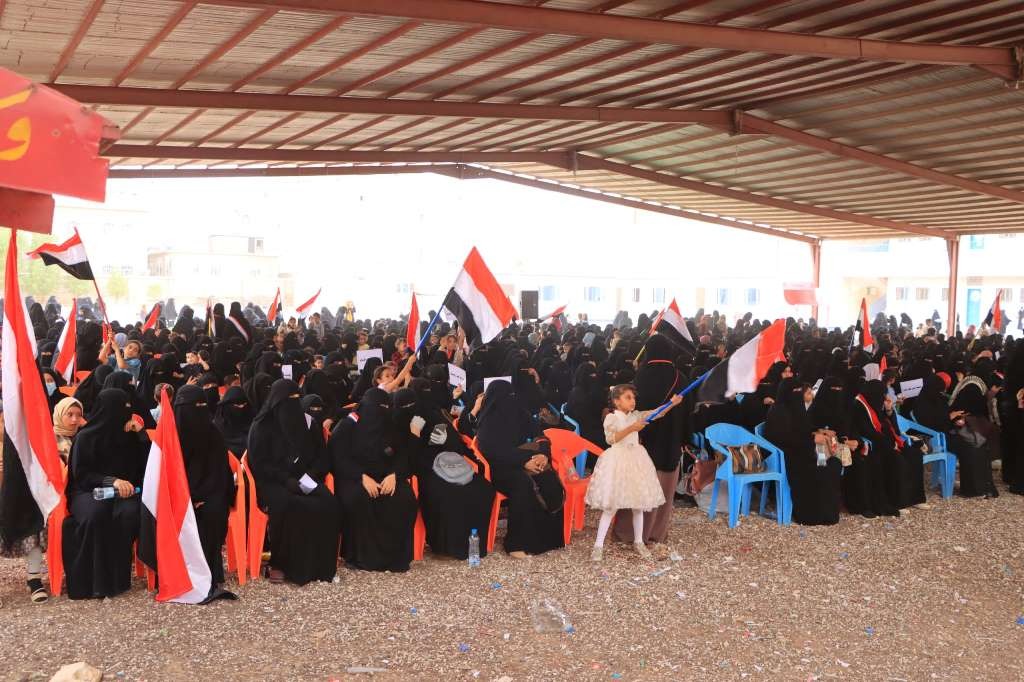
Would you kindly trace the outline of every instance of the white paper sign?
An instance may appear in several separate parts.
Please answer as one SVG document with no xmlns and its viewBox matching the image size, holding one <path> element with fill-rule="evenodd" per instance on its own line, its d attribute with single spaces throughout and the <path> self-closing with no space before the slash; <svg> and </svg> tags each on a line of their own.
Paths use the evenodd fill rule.
<svg viewBox="0 0 1024 682">
<path fill-rule="evenodd" d="M 289 380 L 293 379 L 293 368 L 291 364 L 283 364 L 281 368 L 283 378 Z"/>
<path fill-rule="evenodd" d="M 460 388 L 465 391 L 467 387 L 467 380 L 465 370 L 453 364 L 449 363 L 448 365 L 449 379 L 449 385 Z"/>
<path fill-rule="evenodd" d="M 379 359 L 383 362 L 383 350 L 378 348 L 377 349 L 359 350 L 357 352 L 357 366 L 358 370 L 362 371 L 367 361 L 371 358 L 375 357 Z"/>
<path fill-rule="evenodd" d="M 303 474 L 302 478 L 298 482 L 301 489 L 303 493 L 308 494 L 315 490 L 318 485 L 308 474 Z"/>
<path fill-rule="evenodd" d="M 923 379 L 916 379 L 912 380 L 899 382 L 900 392 L 904 398 L 912 398 L 919 395 L 923 387 Z"/>
<path fill-rule="evenodd" d="M 816 395 L 820 388 L 823 382 L 823 379 L 818 379 L 815 383 L 812 388 L 812 392 Z"/>
<path fill-rule="evenodd" d="M 865 375 L 865 380 L 870 381 L 879 379 L 881 375 L 880 366 L 876 363 L 868 363 L 863 368 Z"/>
<path fill-rule="evenodd" d="M 503 376 L 501 377 L 490 377 L 484 379 L 484 392 L 486 393 L 487 389 L 492 382 L 497 381 L 504 381 L 510 384 L 512 383 L 512 376 Z"/>
</svg>

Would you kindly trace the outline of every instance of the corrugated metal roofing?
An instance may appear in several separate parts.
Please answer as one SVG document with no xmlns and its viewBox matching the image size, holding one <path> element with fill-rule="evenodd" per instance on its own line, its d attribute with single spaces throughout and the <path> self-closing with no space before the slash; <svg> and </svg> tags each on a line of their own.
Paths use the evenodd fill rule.
<svg viewBox="0 0 1024 682">
<path fill-rule="evenodd" d="M 423 162 L 425 168 L 464 176 L 468 167 L 521 181 L 555 181 L 572 191 L 694 212 L 806 239 L 925 234 L 945 237 L 987 231 L 1018 231 L 1024 226 L 1024 133 L 1024 93 L 1012 86 L 1020 76 L 1020 52 L 1011 48 L 1024 42 L 1024 4 L 1018 0 L 897 2 L 805 0 L 586 1 L 356 0 L 215 0 L 188 2 L 148 0 L 0 1 L 0 65 L 38 81 L 63 87 L 123 127 L 123 138 L 111 151 L 115 171 L 138 173 L 177 168 L 299 168 Z M 663 32 L 648 41 L 631 39 L 651 27 L 694 25 L 752 28 L 750 50 L 690 46 Z M 881 58 L 808 53 L 791 34 L 892 41 L 867 45 L 886 50 Z M 409 113 L 311 111 L 295 104 L 302 95 L 341 101 L 425 103 Z M 646 111 L 736 111 L 728 124 L 610 120 L 603 114 Z M 946 49 L 932 58 L 901 50 L 921 45 L 989 47 L 985 55 L 1008 55 L 1004 64 L 974 65 Z M 567 11 L 579 13 L 581 30 L 548 31 L 535 28 Z M 599 107 L 600 120 L 564 120 L 550 113 L 569 107 Z M 633 18 L 628 40 L 607 22 L 581 24 L 595 14 Z M 181 102 L 188 90 L 224 94 L 209 108 Z M 272 103 L 248 109 L 231 93 L 279 95 Z M 477 104 L 517 104 L 513 117 L 499 117 Z M 438 115 L 426 102 L 464 103 L 456 115 Z M 543 20 L 526 30 L 504 8 Z M 140 90 L 158 98 L 140 100 Z"/>
</svg>

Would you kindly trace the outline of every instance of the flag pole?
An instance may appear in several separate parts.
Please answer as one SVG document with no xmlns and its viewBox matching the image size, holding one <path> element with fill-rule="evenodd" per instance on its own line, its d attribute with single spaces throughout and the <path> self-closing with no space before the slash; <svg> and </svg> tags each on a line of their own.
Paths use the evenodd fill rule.
<svg viewBox="0 0 1024 682">
<path fill-rule="evenodd" d="M 94 272 L 92 279 L 100 308 L 105 323 L 109 324 L 109 317 L 108 317 L 104 300 L 98 286 L 98 281 Z M 79 237 L 83 252 L 88 260 L 86 249 L 83 241 L 81 241 L 77 226 L 73 227 L 75 235 Z M 89 261 L 90 265 L 91 270 L 91 261 Z"/>
<path fill-rule="evenodd" d="M 442 305 L 436 313 L 416 345 L 414 355 L 417 355 L 420 351 L 424 343 L 439 320 L 443 306 Z"/>
<path fill-rule="evenodd" d="M 681 391 L 675 394 L 680 397 L 685 396 L 704 382 L 714 369 L 712 368 L 692 382 Z M 648 423 L 650 423 L 667 410 L 671 405 L 671 400 L 666 402 L 653 411 L 645 420 Z"/>
</svg>

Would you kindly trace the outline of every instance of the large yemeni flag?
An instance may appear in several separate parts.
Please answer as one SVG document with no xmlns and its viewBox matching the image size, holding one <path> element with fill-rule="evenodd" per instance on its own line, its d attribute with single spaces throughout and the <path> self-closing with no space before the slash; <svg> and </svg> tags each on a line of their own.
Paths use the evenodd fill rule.
<svg viewBox="0 0 1024 682">
<path fill-rule="evenodd" d="M 997 293 L 996 297 L 983 322 L 984 324 L 997 331 L 1002 328 L 1001 294 L 1003 289 L 1000 289 Z"/>
<path fill-rule="evenodd" d="M 46 265 L 57 265 L 77 279 L 88 280 L 94 279 L 90 264 L 87 258 L 85 248 L 76 229 L 73 236 L 61 244 L 55 244 L 47 243 L 28 253 L 30 257 L 40 257 Z"/>
<path fill-rule="evenodd" d="M 443 307 L 456 318 L 464 331 L 468 343 L 472 347 L 487 343 L 496 337 L 509 325 L 516 313 L 515 309 L 497 281 L 484 262 L 477 249 L 473 247 L 466 259 L 453 287 L 445 297 Z"/>
<path fill-rule="evenodd" d="M 156 429 L 150 432 L 152 444 L 145 472 L 142 490 L 142 515 L 138 547 L 139 558 L 158 574 L 159 589 L 155 600 L 192 604 L 202 603 L 211 593 L 212 577 L 202 549 L 171 403 L 167 392 L 162 392 L 160 416 Z"/>
<path fill-rule="evenodd" d="M 406 342 L 409 349 L 412 350 L 416 348 L 418 343 L 417 335 L 419 330 L 419 309 L 415 291 L 412 295 L 410 312 L 407 325 Z"/>
<path fill-rule="evenodd" d="M 322 290 L 322 286 L 311 298 L 297 307 L 296 310 L 300 318 L 306 317 L 309 313 L 320 294 Z"/>
<path fill-rule="evenodd" d="M 781 318 L 738 349 L 730 356 L 714 367 L 705 381 L 701 384 L 698 395 L 698 402 L 722 402 L 727 398 L 739 393 L 749 393 L 756 390 L 757 385 L 776 361 L 784 360 L 783 352 L 785 339 L 786 322 Z"/>
<path fill-rule="evenodd" d="M 663 335 L 676 345 L 691 350 L 695 349 L 691 334 L 680 312 L 674 297 L 669 306 L 663 310 L 652 326 L 653 331 Z"/>
<path fill-rule="evenodd" d="M 68 384 L 72 383 L 75 368 L 77 329 L 77 299 L 73 299 L 71 309 L 57 343 L 57 349 L 52 358 L 53 369 L 61 375 Z"/>
<path fill-rule="evenodd" d="M 870 328 L 866 298 L 862 298 L 860 309 L 860 313 L 858 321 L 856 325 L 856 330 L 860 332 L 861 336 L 861 346 L 870 352 L 874 346 L 874 340 Z"/>
<path fill-rule="evenodd" d="M 4 427 L 24 472 L 28 487 L 45 520 L 61 501 L 63 486 L 61 463 L 58 455 L 51 414 L 36 363 L 36 347 L 33 334 L 29 334 L 28 315 L 18 282 L 16 230 L 12 230 L 6 262 L 5 284 L 2 338 L 2 357 L 0 361 Z"/>
</svg>

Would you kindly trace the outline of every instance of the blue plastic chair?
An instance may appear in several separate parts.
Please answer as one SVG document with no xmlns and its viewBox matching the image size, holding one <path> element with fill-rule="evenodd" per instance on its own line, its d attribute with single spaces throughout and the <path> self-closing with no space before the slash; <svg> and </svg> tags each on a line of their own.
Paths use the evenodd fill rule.
<svg viewBox="0 0 1024 682">
<path fill-rule="evenodd" d="M 575 457 L 575 466 L 577 471 L 577 475 L 581 478 L 585 477 L 586 473 L 587 452 L 585 449 Z M 560 413 L 563 419 L 573 427 L 576 435 L 581 435 L 580 426 L 578 422 L 569 416 L 566 412 L 567 403 L 563 403 Z"/>
<path fill-rule="evenodd" d="M 760 435 L 752 433 L 737 425 L 721 423 L 707 427 L 705 433 L 708 444 L 725 457 L 724 463 L 719 465 L 713 485 L 708 517 L 713 519 L 717 510 L 717 499 L 719 483 L 724 481 L 729 487 L 729 527 L 733 528 L 738 524 L 741 506 L 745 514 L 749 514 L 751 491 L 750 485 L 763 482 L 766 486 L 772 482 L 776 483 L 777 520 L 780 526 L 790 524 L 792 502 L 786 474 L 784 457 L 781 450 Z M 770 453 L 764 461 L 766 471 L 759 473 L 733 474 L 729 446 L 741 446 L 752 442 Z M 761 494 L 760 514 L 764 514 L 767 495 Z"/>
<path fill-rule="evenodd" d="M 901 415 L 897 415 L 898 428 L 906 436 L 911 430 L 931 437 L 931 451 L 925 454 L 923 458 L 924 465 L 938 464 L 931 469 L 931 486 L 940 485 L 943 499 L 952 498 L 957 460 L 955 454 L 948 451 L 946 438 L 946 434 L 935 431 Z"/>
</svg>

